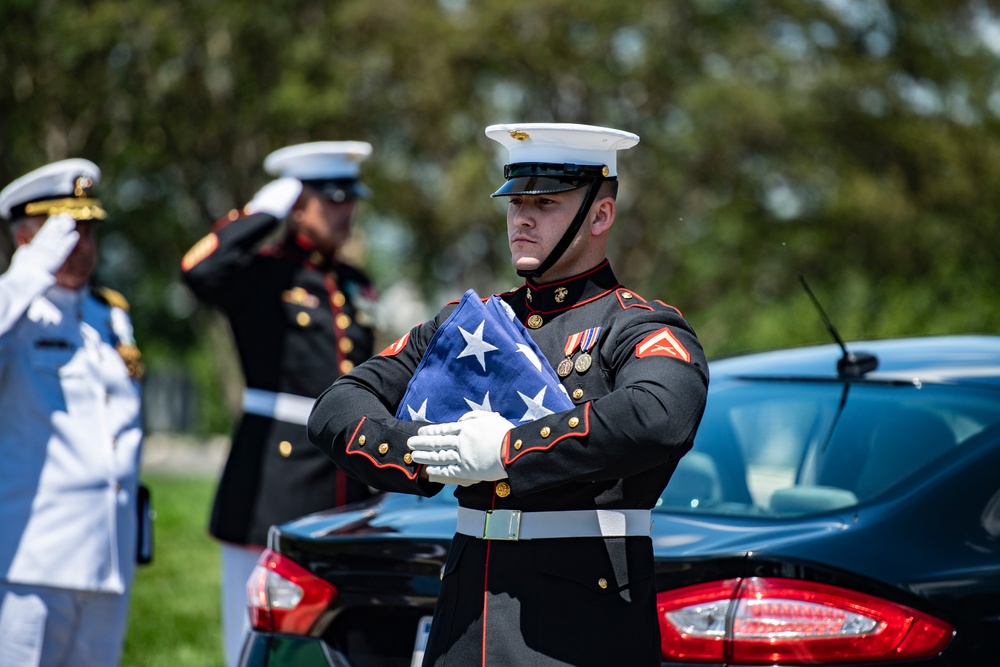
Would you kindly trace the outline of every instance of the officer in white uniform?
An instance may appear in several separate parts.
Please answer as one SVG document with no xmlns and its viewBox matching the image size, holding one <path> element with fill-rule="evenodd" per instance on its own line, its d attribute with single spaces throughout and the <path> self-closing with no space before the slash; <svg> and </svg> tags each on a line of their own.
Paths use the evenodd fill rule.
<svg viewBox="0 0 1000 667">
<path fill-rule="evenodd" d="M 124 299 L 117 293 L 90 285 L 97 255 L 93 228 L 106 214 L 90 191 L 99 182 L 100 170 L 86 159 L 69 159 L 50 164 L 15 180 L 0 192 L 0 216 L 10 221 L 16 248 L 9 268 L 0 278 L 0 460 L 4 468 L 0 480 L 0 665 L 24 667 L 50 666 L 105 667 L 118 664 L 125 633 L 130 589 L 136 562 L 138 474 L 141 442 L 139 380 L 141 365 Z"/>
</svg>

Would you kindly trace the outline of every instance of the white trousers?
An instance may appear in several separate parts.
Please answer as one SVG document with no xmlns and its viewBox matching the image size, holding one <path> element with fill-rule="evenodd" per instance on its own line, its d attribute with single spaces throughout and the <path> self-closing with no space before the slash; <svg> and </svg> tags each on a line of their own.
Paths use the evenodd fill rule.
<svg viewBox="0 0 1000 667">
<path fill-rule="evenodd" d="M 127 623 L 129 594 L 80 591 L 0 582 L 0 667 L 112 667 L 119 664 Z"/>
<path fill-rule="evenodd" d="M 221 543 L 221 607 L 223 638 L 223 646 L 226 663 L 229 667 L 235 667 L 238 663 L 245 638 L 249 630 L 249 618 L 247 608 L 246 584 L 259 557 L 264 550 L 263 547 L 252 545 L 238 545 L 227 543 Z"/>
</svg>

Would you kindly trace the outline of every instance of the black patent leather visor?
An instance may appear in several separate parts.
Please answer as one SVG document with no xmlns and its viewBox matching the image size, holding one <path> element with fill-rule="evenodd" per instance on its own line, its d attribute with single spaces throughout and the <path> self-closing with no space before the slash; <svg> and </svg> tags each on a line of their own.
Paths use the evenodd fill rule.
<svg viewBox="0 0 1000 667">
<path fill-rule="evenodd" d="M 334 179 L 330 180 L 302 180 L 303 184 L 310 186 L 327 198 L 335 202 L 341 202 L 351 199 L 368 199 L 371 193 L 369 189 L 357 179 Z"/>
<path fill-rule="evenodd" d="M 591 183 L 597 176 L 606 175 L 607 166 L 601 165 L 590 165 L 538 163 L 505 164 L 504 173 L 507 182 L 490 196 L 495 197 L 513 195 L 533 195 L 559 193 L 576 189 Z"/>
</svg>

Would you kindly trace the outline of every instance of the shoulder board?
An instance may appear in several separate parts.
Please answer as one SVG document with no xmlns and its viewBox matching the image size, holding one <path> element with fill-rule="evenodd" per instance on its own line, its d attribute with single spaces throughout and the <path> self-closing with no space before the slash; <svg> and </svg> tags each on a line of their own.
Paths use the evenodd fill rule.
<svg viewBox="0 0 1000 667">
<path fill-rule="evenodd" d="M 649 310 L 654 310 L 641 296 L 630 290 L 622 287 L 615 290 L 615 294 L 620 305 L 624 309 L 637 307 Z"/>
<path fill-rule="evenodd" d="M 508 296 L 512 296 L 521 290 L 525 289 L 526 285 L 522 284 L 522 285 L 512 288 L 509 290 L 496 294 L 496 296 L 503 297 Z"/>
<path fill-rule="evenodd" d="M 623 309 L 633 308 L 637 307 L 651 311 L 664 309 L 668 309 L 683 317 L 681 311 L 675 307 L 658 300 L 648 301 L 633 291 L 623 288 L 616 289 L 616 295 L 619 303 Z"/>
<path fill-rule="evenodd" d="M 92 295 L 100 301 L 112 307 L 116 307 L 128 312 L 130 311 L 130 306 L 126 298 L 118 291 L 102 286 L 98 286 L 91 289 Z"/>
</svg>

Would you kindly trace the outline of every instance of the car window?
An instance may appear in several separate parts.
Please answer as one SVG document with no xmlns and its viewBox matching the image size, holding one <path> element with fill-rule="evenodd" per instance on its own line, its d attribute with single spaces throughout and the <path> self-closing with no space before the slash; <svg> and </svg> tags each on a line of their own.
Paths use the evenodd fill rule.
<svg viewBox="0 0 1000 667">
<path fill-rule="evenodd" d="M 692 450 L 682 458 L 657 506 L 657 510 L 781 517 L 794 517 L 847 508 L 880 496 L 926 472 L 932 462 L 959 450 L 977 434 L 1000 421 L 1000 393 L 989 389 L 936 385 L 726 380 L 711 387 L 704 417 Z"/>
</svg>

